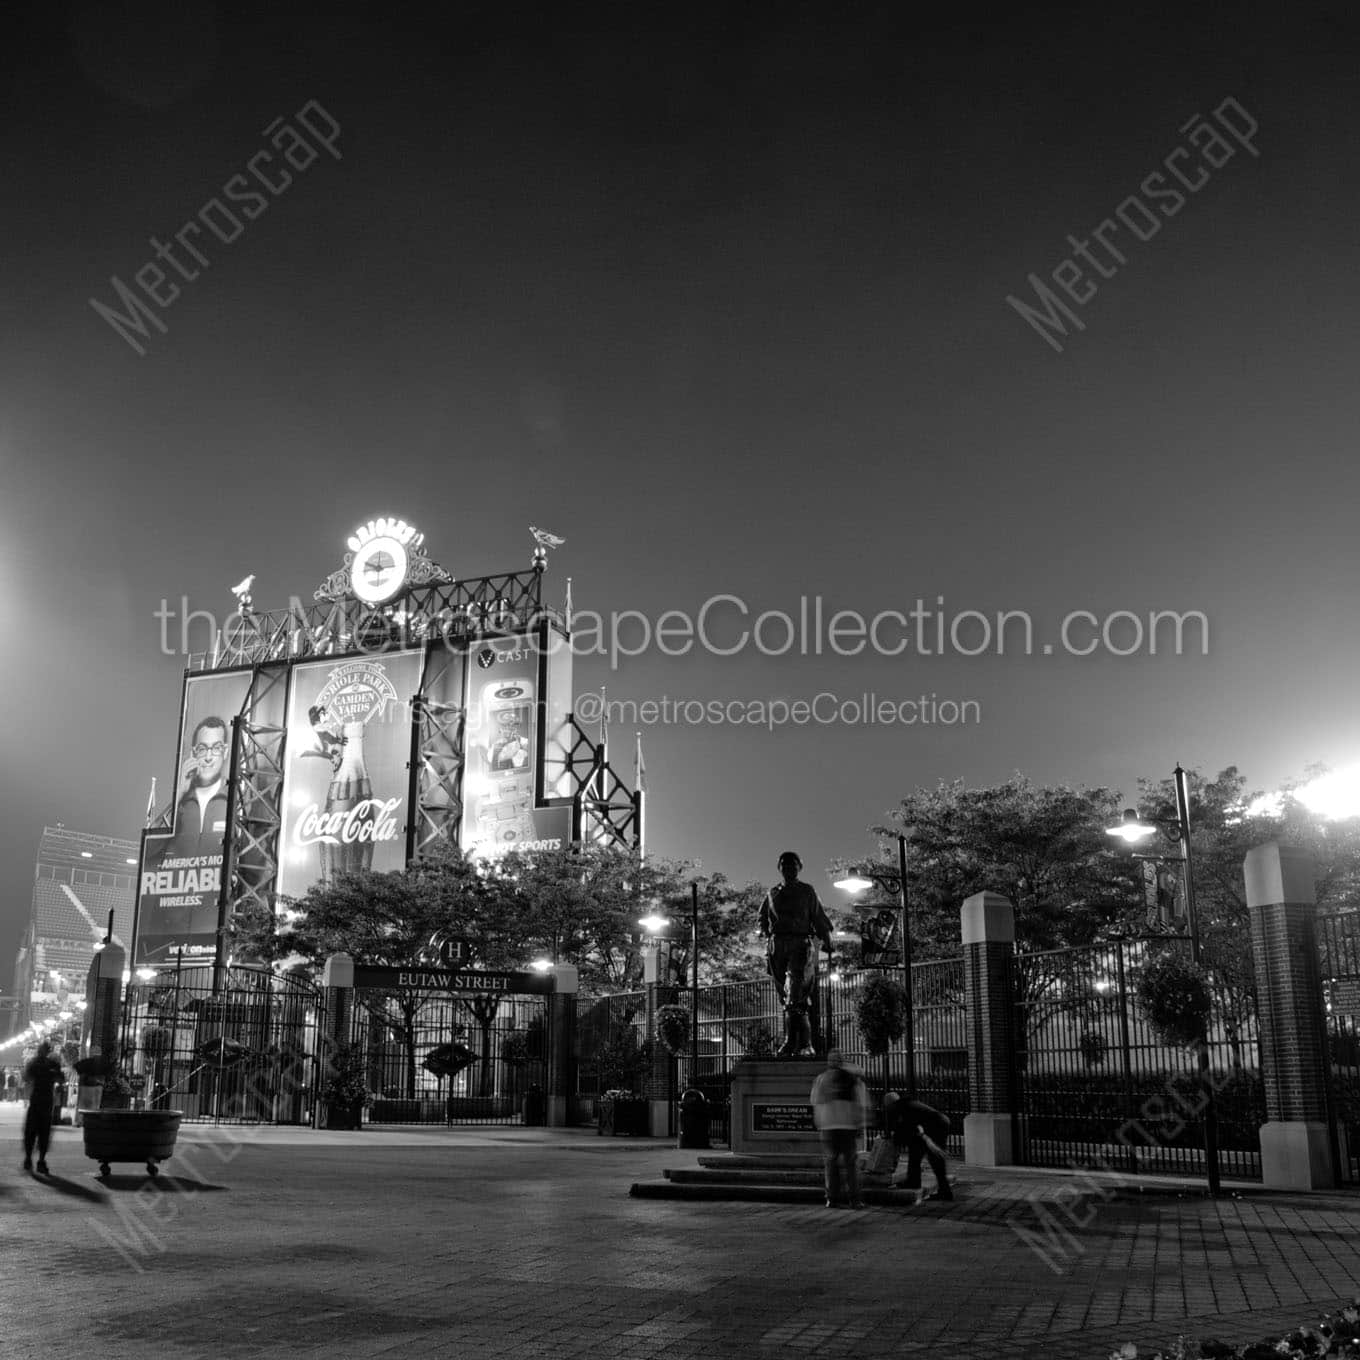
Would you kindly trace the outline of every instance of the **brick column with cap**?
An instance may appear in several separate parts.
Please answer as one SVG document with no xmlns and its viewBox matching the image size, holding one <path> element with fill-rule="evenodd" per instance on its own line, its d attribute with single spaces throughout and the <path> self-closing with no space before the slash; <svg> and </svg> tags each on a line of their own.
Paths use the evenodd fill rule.
<svg viewBox="0 0 1360 1360">
<path fill-rule="evenodd" d="M 1267 1187 L 1301 1189 L 1325 1188 L 1337 1183 L 1328 1120 L 1328 1062 L 1316 928 L 1315 863 L 1308 851 L 1269 842 L 1250 851 L 1243 862 L 1256 975 L 1267 1122 L 1260 1130 L 1263 1182 Z"/>
<path fill-rule="evenodd" d="M 1013 1097 L 1015 1088 L 1013 1027 L 1015 1020 L 1013 972 L 1014 916 L 1011 900 L 995 892 L 981 892 L 967 898 L 960 909 L 967 1013 L 970 1111 L 964 1122 L 965 1161 L 978 1165 L 1007 1165 L 1015 1162 Z"/>
</svg>

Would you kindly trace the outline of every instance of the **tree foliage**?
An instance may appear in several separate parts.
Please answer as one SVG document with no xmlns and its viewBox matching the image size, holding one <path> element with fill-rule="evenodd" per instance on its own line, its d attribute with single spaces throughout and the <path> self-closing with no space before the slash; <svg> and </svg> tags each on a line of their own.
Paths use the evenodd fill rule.
<svg viewBox="0 0 1360 1360">
<path fill-rule="evenodd" d="M 969 790 L 961 780 L 917 791 L 903 799 L 886 824 L 872 829 L 884 839 L 883 868 L 897 872 L 896 836 L 900 832 L 907 837 L 907 891 L 915 960 L 955 956 L 959 949 L 959 908 L 968 896 L 986 890 L 1003 893 L 1015 904 L 1018 943 L 1028 949 L 1047 949 L 1090 942 L 1130 911 L 1135 886 L 1132 865 L 1113 850 L 1105 829 L 1117 819 L 1120 798 L 1112 790 L 1037 786 L 1019 773 L 1000 786 Z"/>
<path fill-rule="evenodd" d="M 436 932 L 468 938 L 477 964 L 490 968 L 518 968 L 541 956 L 578 967 L 582 992 L 593 996 L 642 986 L 644 948 L 651 940 L 639 919 L 654 912 L 670 920 L 665 934 L 674 980 L 688 981 L 691 967 L 691 883 L 698 882 L 700 981 L 706 983 L 752 976 L 759 965 L 751 943 L 763 890 L 759 885 L 734 886 L 722 874 L 696 875 L 691 865 L 589 845 L 548 852 L 513 852 L 489 861 L 472 859 L 449 846 L 399 872 L 359 872 L 313 885 L 304 896 L 286 902 L 280 919 L 264 913 L 238 915 L 234 922 L 236 954 L 276 962 L 291 958 L 315 974 L 329 954 L 341 951 L 365 963 L 397 965 L 412 962 Z"/>
</svg>

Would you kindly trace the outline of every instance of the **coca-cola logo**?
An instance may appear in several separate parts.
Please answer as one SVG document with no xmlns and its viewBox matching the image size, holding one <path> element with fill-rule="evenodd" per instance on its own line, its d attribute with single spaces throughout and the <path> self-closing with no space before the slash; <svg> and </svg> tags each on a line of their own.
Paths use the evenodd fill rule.
<svg viewBox="0 0 1360 1360">
<path fill-rule="evenodd" d="M 361 800 L 352 809 L 327 812 L 314 802 L 302 812 L 294 829 L 294 842 L 301 847 L 321 843 L 333 845 L 373 843 L 395 839 L 398 833 L 396 813 L 401 801 L 399 796 L 384 800 L 374 799 Z"/>
</svg>

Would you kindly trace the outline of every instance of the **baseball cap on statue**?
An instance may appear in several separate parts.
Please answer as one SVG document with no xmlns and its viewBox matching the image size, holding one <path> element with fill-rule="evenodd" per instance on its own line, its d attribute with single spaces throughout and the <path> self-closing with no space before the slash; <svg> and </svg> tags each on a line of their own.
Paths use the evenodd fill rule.
<svg viewBox="0 0 1360 1360">
<path fill-rule="evenodd" d="M 780 855 L 776 866 L 782 869 L 786 861 L 793 861 L 800 870 L 802 867 L 802 862 L 800 857 L 795 851 L 787 850 Z"/>
</svg>

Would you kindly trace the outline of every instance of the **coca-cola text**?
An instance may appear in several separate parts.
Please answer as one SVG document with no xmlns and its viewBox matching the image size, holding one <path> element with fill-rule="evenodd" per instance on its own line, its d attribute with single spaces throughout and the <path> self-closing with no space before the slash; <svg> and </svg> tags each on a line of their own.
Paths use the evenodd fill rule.
<svg viewBox="0 0 1360 1360">
<path fill-rule="evenodd" d="M 394 839 L 398 833 L 395 813 L 401 802 L 399 796 L 385 800 L 364 799 L 348 809 L 323 811 L 315 802 L 303 811 L 295 826 L 294 839 L 297 845 L 327 844 L 332 845 L 375 842 Z"/>
</svg>

